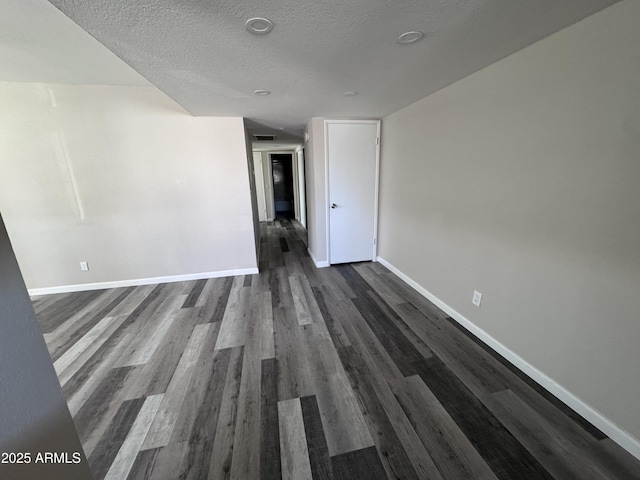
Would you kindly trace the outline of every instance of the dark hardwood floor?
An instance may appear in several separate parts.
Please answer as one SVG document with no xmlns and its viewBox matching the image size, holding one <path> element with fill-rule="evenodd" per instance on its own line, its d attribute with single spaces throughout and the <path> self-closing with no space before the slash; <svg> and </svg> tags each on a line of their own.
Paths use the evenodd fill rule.
<svg viewBox="0 0 640 480">
<path fill-rule="evenodd" d="M 456 324 L 442 312 L 378 263 L 363 263 L 316 269 L 306 252 L 305 231 L 297 224 L 285 220 L 262 225 L 260 274 L 255 275 L 37 297 L 34 306 L 95 479 L 316 479 L 640 479 L 640 463 Z"/>
</svg>

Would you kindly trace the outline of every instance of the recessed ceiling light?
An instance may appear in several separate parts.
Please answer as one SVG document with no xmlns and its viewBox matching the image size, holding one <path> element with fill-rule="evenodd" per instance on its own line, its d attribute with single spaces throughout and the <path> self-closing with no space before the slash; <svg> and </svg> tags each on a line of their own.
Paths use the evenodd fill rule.
<svg viewBox="0 0 640 480">
<path fill-rule="evenodd" d="M 271 92 L 268 90 L 263 90 L 259 89 L 261 90 L 255 90 L 254 93 L 255 95 L 262 96 L 266 96 L 270 94 Z"/>
<path fill-rule="evenodd" d="M 255 17 L 248 20 L 245 25 L 247 30 L 252 33 L 261 35 L 269 33 L 273 28 L 273 23 L 269 20 L 265 18 Z"/>
<path fill-rule="evenodd" d="M 409 31 L 400 35 L 397 40 L 397 43 L 402 44 L 411 44 L 416 42 L 422 39 L 424 35 L 421 31 Z"/>
<path fill-rule="evenodd" d="M 355 96 L 356 96 L 360 93 L 356 91 L 348 91 L 344 93 L 344 96 L 352 97 Z"/>
</svg>

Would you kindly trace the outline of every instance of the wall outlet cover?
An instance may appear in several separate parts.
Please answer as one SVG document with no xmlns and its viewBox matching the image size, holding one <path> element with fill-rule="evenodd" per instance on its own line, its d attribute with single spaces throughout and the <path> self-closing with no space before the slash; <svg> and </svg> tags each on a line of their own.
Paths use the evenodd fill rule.
<svg viewBox="0 0 640 480">
<path fill-rule="evenodd" d="M 473 294 L 472 301 L 472 302 L 475 306 L 480 307 L 481 302 L 482 298 L 482 294 L 476 290 L 475 289 Z"/>
</svg>

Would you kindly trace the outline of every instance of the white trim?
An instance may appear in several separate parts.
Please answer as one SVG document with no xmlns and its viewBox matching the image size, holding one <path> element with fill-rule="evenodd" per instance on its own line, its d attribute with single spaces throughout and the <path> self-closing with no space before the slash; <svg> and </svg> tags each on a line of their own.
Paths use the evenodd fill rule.
<svg viewBox="0 0 640 480">
<path fill-rule="evenodd" d="M 380 151 L 381 125 L 381 120 L 369 119 L 324 119 L 324 131 L 325 181 L 326 209 L 326 231 L 327 253 L 328 263 L 330 264 L 331 255 L 330 252 L 330 208 L 329 165 L 328 124 L 376 124 L 377 127 L 375 179 L 374 192 L 374 223 L 372 261 L 377 258 L 378 216 L 379 190 Z"/>
<path fill-rule="evenodd" d="M 499 354 L 506 359 L 549 392 L 599 429 L 611 439 L 635 457 L 640 459 L 640 441 L 627 432 L 601 413 L 541 371 L 477 326 L 471 321 L 387 261 L 381 257 L 377 257 L 377 261 L 383 265 L 407 283 L 417 291 Z"/>
<path fill-rule="evenodd" d="M 375 188 L 374 207 L 374 227 L 373 250 L 373 259 L 377 259 L 378 218 L 379 200 L 380 155 L 381 143 L 381 121 L 377 121 L 376 154 Z"/>
<path fill-rule="evenodd" d="M 314 256 L 312 252 L 308 249 L 307 250 L 307 251 L 314 264 L 317 268 L 322 268 L 329 267 L 329 262 L 327 261 L 323 261 L 319 262 Z"/>
<path fill-rule="evenodd" d="M 326 237 L 326 245 L 327 263 L 329 266 L 331 257 L 330 232 L 330 201 L 329 178 L 329 156 L 328 133 L 328 128 L 329 120 L 325 119 L 324 122 L 324 147 L 325 193 Z"/>
<path fill-rule="evenodd" d="M 135 286 L 196 280 L 214 278 L 244 275 L 255 274 L 259 273 L 258 268 L 251 268 L 230 270 L 179 275 L 136 279 L 126 280 L 80 284 L 41 288 L 29 289 L 28 292 L 31 296 L 85 291 Z"/>
<path fill-rule="evenodd" d="M 294 210 L 294 219 L 298 221 L 300 220 L 300 202 L 299 181 L 298 160 L 298 156 L 297 152 L 293 152 L 291 161 L 292 165 L 292 179 Z"/>
</svg>

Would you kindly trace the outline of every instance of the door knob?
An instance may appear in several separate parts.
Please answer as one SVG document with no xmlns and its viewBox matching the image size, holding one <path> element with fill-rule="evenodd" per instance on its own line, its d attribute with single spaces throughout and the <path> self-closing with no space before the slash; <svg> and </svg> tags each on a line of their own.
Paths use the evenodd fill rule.
<svg viewBox="0 0 640 480">
<path fill-rule="evenodd" d="M 331 206 L 332 209 L 334 209 L 338 206 L 334 203 L 332 203 Z"/>
</svg>

